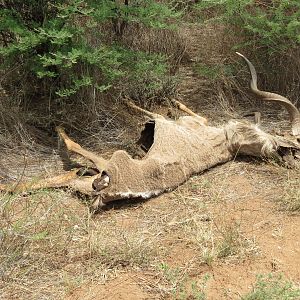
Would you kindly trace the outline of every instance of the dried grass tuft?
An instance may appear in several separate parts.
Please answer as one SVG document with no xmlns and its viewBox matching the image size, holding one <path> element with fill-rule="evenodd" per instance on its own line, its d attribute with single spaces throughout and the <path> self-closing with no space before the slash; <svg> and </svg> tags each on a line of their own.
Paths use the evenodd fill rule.
<svg viewBox="0 0 300 300">
<path fill-rule="evenodd" d="M 287 178 L 284 178 L 283 185 L 282 193 L 280 195 L 278 201 L 280 205 L 281 209 L 295 213 L 300 212 L 300 191 L 299 187 L 300 183 L 300 179 L 297 173 L 293 172 L 292 171 L 290 175 L 289 173 Z M 298 170 L 299 168 L 300 166 L 298 166 Z"/>
</svg>

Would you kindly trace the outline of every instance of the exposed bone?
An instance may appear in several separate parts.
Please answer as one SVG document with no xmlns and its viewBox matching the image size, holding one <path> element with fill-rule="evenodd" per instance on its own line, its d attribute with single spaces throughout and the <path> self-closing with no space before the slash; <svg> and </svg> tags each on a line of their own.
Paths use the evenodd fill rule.
<svg viewBox="0 0 300 300">
<path fill-rule="evenodd" d="M 141 108 L 133 103 L 133 101 L 127 97 L 122 101 L 127 105 L 127 106 L 136 111 L 140 112 L 144 115 L 152 119 L 164 119 L 164 117 L 162 115 L 150 112 L 146 110 Z"/>
<path fill-rule="evenodd" d="M 185 112 L 191 116 L 198 117 L 201 121 L 204 124 L 202 125 L 207 125 L 208 122 L 206 118 L 200 116 L 188 108 L 183 104 L 177 100 L 175 99 L 171 99 L 170 101 L 179 109 Z"/>
<path fill-rule="evenodd" d="M 8 192 L 31 190 L 47 187 L 53 187 L 68 186 L 75 190 L 95 198 L 92 205 L 94 209 L 98 205 L 102 205 L 112 201 L 131 198 L 141 198 L 146 199 L 174 189 L 194 175 L 219 164 L 229 161 L 240 154 L 276 158 L 291 162 L 297 156 L 300 149 L 299 143 L 290 139 L 269 134 L 260 129 L 257 125 L 242 121 L 230 121 L 222 127 L 205 126 L 202 117 L 192 114 L 181 117 L 176 121 L 168 119 L 140 108 L 127 99 L 127 103 L 131 108 L 141 112 L 151 118 L 145 125 L 139 143 L 146 153 L 142 159 L 134 159 L 124 150 L 115 151 L 109 160 L 105 160 L 99 156 L 83 148 L 68 137 L 62 128 L 56 129 L 67 146 L 68 150 L 80 154 L 95 163 L 96 169 L 92 168 L 90 172 L 83 169 L 77 169 L 49 179 L 42 179 L 38 182 L 0 185 L 0 190 Z M 254 75 L 254 87 L 256 81 Z"/>
<path fill-rule="evenodd" d="M 60 137 L 64 142 L 68 150 L 76 153 L 79 154 L 88 159 L 95 164 L 99 171 L 104 170 L 105 170 L 107 165 L 107 161 L 101 157 L 97 155 L 92 152 L 82 148 L 81 146 L 70 139 L 65 132 L 63 128 L 57 126 L 56 130 Z"/>
</svg>

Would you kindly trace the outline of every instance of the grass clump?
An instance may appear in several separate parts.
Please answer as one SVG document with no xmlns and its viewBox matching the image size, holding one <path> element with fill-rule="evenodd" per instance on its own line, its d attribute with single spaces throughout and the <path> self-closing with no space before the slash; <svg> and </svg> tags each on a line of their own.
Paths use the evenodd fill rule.
<svg viewBox="0 0 300 300">
<path fill-rule="evenodd" d="M 288 300 L 299 299 L 300 295 L 300 291 L 299 287 L 295 287 L 291 281 L 285 280 L 281 275 L 277 276 L 272 274 L 266 275 L 268 276 L 259 275 L 255 284 L 251 292 L 246 295 L 241 297 L 241 300 Z"/>
<path fill-rule="evenodd" d="M 172 299 L 181 300 L 203 300 L 207 299 L 205 292 L 207 283 L 210 278 L 210 274 L 205 274 L 200 281 L 196 281 L 193 279 L 185 272 L 186 270 L 175 267 L 171 267 L 165 263 L 161 263 L 159 266 L 160 271 L 162 272 L 162 276 L 167 283 L 167 290 L 169 290 L 172 296 Z"/>
<path fill-rule="evenodd" d="M 300 179 L 298 178 L 294 178 L 292 179 L 288 179 L 285 183 L 283 189 L 283 193 L 279 200 L 281 207 L 285 210 L 293 212 L 299 212 L 300 210 L 300 188 L 299 190 Z"/>
<path fill-rule="evenodd" d="M 91 255 L 110 268 L 120 266 L 124 267 L 131 266 L 147 266 L 150 261 L 157 255 L 158 248 L 152 239 L 144 236 L 140 230 L 137 230 L 133 232 L 122 229 L 116 226 L 113 233 L 109 232 L 112 229 L 113 225 L 109 225 L 109 230 L 102 230 L 98 225 L 94 232 L 90 232 L 90 242 Z"/>
<path fill-rule="evenodd" d="M 217 246 L 217 258 L 225 258 L 233 256 L 242 257 L 246 256 L 257 251 L 257 247 L 253 240 L 246 238 L 241 231 L 238 224 L 230 224 L 229 226 L 225 226 L 221 231 L 221 238 Z"/>
</svg>

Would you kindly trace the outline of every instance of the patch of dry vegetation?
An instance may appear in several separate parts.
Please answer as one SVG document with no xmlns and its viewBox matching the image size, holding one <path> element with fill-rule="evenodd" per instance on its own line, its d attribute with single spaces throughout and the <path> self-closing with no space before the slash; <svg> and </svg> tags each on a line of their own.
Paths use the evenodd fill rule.
<svg viewBox="0 0 300 300">
<path fill-rule="evenodd" d="M 175 194 L 178 200 L 185 204 L 188 208 L 185 216 L 178 216 L 182 219 L 186 218 L 182 225 L 186 237 L 190 237 L 188 241 L 200 254 L 201 262 L 211 266 L 215 260 L 222 259 L 239 259 L 259 253 L 253 237 L 248 239 L 240 226 L 239 222 L 230 219 L 226 212 L 215 214 L 212 209 L 215 206 L 222 205 L 228 196 L 228 192 L 224 186 L 227 181 L 226 177 L 220 180 L 213 175 L 208 175 L 203 178 L 197 177 L 192 178 L 184 187 L 180 187 Z"/>
<path fill-rule="evenodd" d="M 55 298 L 65 286 L 65 278 L 62 269 L 66 264 L 77 256 L 84 255 L 86 251 L 77 246 L 83 241 L 87 227 L 87 219 L 88 215 L 84 213 L 84 209 L 80 208 L 80 213 L 76 212 L 74 206 L 70 205 L 70 198 L 64 193 L 60 191 L 56 192 L 41 191 L 28 196 L 17 195 L 13 196 L 7 195 L 1 198 L 1 265 L 2 269 L 1 275 L 2 289 L 3 293 L 7 299 L 13 298 L 28 297 L 34 299 L 47 296 Z M 53 292 L 53 287 L 58 288 Z"/>
<path fill-rule="evenodd" d="M 283 189 L 281 194 L 278 200 L 282 209 L 292 212 L 299 212 L 300 210 L 300 179 L 298 175 L 298 174 L 297 170 L 296 172 L 289 172 L 287 178 L 285 178 L 283 185 Z"/>
<path fill-rule="evenodd" d="M 58 191 L 50 192 L 45 190 L 27 196 L 17 195 L 13 196 L 7 195 L 1 198 L 1 238 L 0 242 L 1 254 L 1 290 L 6 299 L 27 297 L 25 299 L 58 299 L 75 287 L 86 282 L 104 280 L 108 274 L 113 273 L 118 267 L 133 266 L 144 267 L 157 254 L 156 237 L 142 231 L 146 229 L 139 226 L 129 226 L 125 229 L 119 222 L 119 214 L 108 213 L 104 216 L 93 218 L 85 206 L 64 192 Z"/>
<path fill-rule="evenodd" d="M 257 243 L 253 224 L 244 224 L 245 209 L 230 207 L 246 199 L 255 200 L 257 194 L 271 202 L 279 197 L 283 208 L 293 211 L 300 211 L 299 176 L 276 165 L 271 166 L 253 160 L 249 164 L 238 161 L 194 177 L 173 192 L 143 203 L 116 203 L 108 210 L 96 215 L 91 215 L 87 207 L 69 192 L 44 190 L 30 194 L 18 195 L 0 195 L 0 298 L 9 299 L 63 299 L 79 287 L 105 283 L 125 271 L 139 273 L 143 279 L 138 282 L 152 299 L 205 299 L 206 285 L 209 281 L 208 274 L 221 263 L 232 264 L 238 268 L 241 261 L 254 260 L 262 254 Z M 212 122 L 220 123 L 232 116 L 237 116 L 254 103 L 245 94 L 235 76 L 222 72 L 216 78 L 214 73 L 207 73 L 211 66 L 231 66 L 232 60 L 226 60 L 231 54 L 231 46 L 237 42 L 232 35 L 226 35 L 225 28 L 208 24 L 202 26 L 186 24 L 179 34 L 160 30 L 146 31 L 141 27 L 129 27 L 122 38 L 123 43 L 136 50 L 147 50 L 151 53 L 161 53 L 168 56 L 172 66 L 170 73 L 176 73 L 187 46 L 190 57 L 185 57 L 185 71 L 198 73 L 180 74 L 183 78 L 180 89 L 184 103 L 211 118 Z M 152 109 L 154 102 L 165 101 L 167 97 L 176 93 L 177 81 L 159 82 L 161 88 L 154 94 L 143 98 L 148 78 L 143 78 L 139 85 L 131 85 L 127 82 L 121 82 L 116 94 L 110 95 L 95 95 L 93 90 L 82 91 L 75 110 L 72 103 L 64 103 L 55 122 L 63 120 L 78 135 L 82 144 L 99 149 L 131 148 L 133 143 L 124 141 L 127 136 L 132 137 L 132 132 L 128 133 L 124 127 L 136 130 L 137 119 L 120 108 L 120 91 L 125 92 Z M 46 100 L 30 114 L 20 108 L 22 89 L 15 91 L 15 102 L 10 98 L 0 102 L 2 120 L 0 142 L 3 146 L 15 145 L 22 135 L 22 146 L 37 148 L 38 141 L 45 141 L 46 133 L 39 138 L 40 131 L 33 131 L 33 125 L 42 126 L 52 132 L 53 124 L 53 115 L 39 111 L 47 108 Z M 285 88 L 280 85 L 281 90 L 286 89 L 286 82 L 292 76 L 296 77 L 294 70 L 287 70 L 283 75 Z M 276 111 L 268 120 L 268 126 L 273 127 L 277 115 Z M 265 76 L 268 82 L 275 76 L 283 76 L 279 71 Z M 278 68 L 286 70 L 283 59 L 278 63 Z M 238 77 L 248 78 L 248 73 L 241 71 Z M 297 88 L 293 82 L 290 92 L 293 96 Z M 50 147 L 37 149 L 49 153 Z M 291 55 L 288 65 L 292 65 L 294 59 Z M 186 1 L 177 1 L 178 5 L 185 5 Z M 49 139 L 49 144 L 53 146 L 53 139 Z M 2 160 L 11 161 L 3 155 Z M 16 127 L 20 134 L 15 134 Z"/>
<path fill-rule="evenodd" d="M 1 238 L 0 243 L 1 257 L 1 289 L 6 298 L 46 299 L 61 299 L 78 287 L 96 282 L 103 283 L 117 275 L 119 271 L 126 269 L 133 270 L 143 270 L 159 281 L 159 287 L 154 285 L 148 289 L 150 293 L 165 295 L 178 295 L 202 294 L 201 284 L 193 281 L 191 275 L 201 266 L 212 266 L 218 259 L 237 261 L 256 252 L 256 247 L 246 239 L 235 223 L 228 225 L 217 224 L 214 216 L 210 211 L 209 207 L 216 192 L 216 185 L 208 183 L 207 178 L 202 181 L 200 177 L 195 177 L 173 194 L 162 196 L 144 203 L 127 203 L 96 215 L 91 215 L 85 205 L 64 191 L 52 191 L 44 190 L 31 194 L 2 196 L 0 204 L 1 222 Z"/>
<path fill-rule="evenodd" d="M 291 182 L 297 179 L 297 174 L 279 166 L 253 162 L 249 163 L 236 161 L 194 177 L 175 191 L 145 202 L 125 202 L 112 204 L 110 208 L 96 215 L 91 215 L 87 206 L 67 191 L 55 191 L 43 190 L 31 194 L 9 195 L 1 195 L 0 208 L 1 217 L 0 226 L 1 275 L 0 289 L 6 299 L 63 299 L 80 288 L 92 285 L 100 285 L 119 277 L 122 272 L 135 272 L 139 278 L 144 278 L 138 281 L 141 288 L 154 299 L 203 299 L 215 268 L 221 264 L 239 266 L 243 261 L 261 259 L 261 250 L 256 241 L 255 224 L 259 221 L 248 224 L 243 212 L 242 202 L 252 198 L 259 190 L 261 196 L 269 197 L 278 183 L 285 184 L 284 180 L 288 173 Z"/>
</svg>

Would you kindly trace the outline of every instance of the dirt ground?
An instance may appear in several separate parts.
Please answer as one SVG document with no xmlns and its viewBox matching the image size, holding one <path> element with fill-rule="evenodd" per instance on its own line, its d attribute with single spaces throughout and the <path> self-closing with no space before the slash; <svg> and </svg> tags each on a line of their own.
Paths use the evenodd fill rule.
<svg viewBox="0 0 300 300">
<path fill-rule="evenodd" d="M 300 283 L 300 252 L 299 247 L 300 219 L 299 215 L 292 215 L 280 210 L 276 200 L 286 176 L 290 176 L 289 171 L 268 164 L 238 161 L 232 162 L 196 177 L 172 193 L 166 194 L 142 204 L 119 211 L 109 212 L 110 216 L 116 214 L 117 225 L 125 231 L 135 230 L 146 222 L 153 223 L 153 212 L 159 214 L 165 228 L 159 227 L 160 241 L 164 253 L 159 255 L 167 269 L 163 275 L 157 270 L 126 267 L 119 270 L 112 279 L 100 284 L 95 283 L 81 286 L 71 291 L 66 299 L 197 299 L 191 288 L 193 282 L 200 286 L 205 276 L 209 276 L 205 290 L 206 299 L 237 299 L 251 290 L 258 274 L 281 274 L 296 283 Z M 219 235 L 226 239 L 226 235 L 233 235 L 227 240 L 229 253 L 216 257 L 213 246 L 217 247 Z M 195 233 L 195 227 L 201 237 L 189 236 L 186 230 Z M 208 239 L 209 246 L 198 239 Z M 211 257 L 206 257 L 205 250 L 210 251 Z M 171 292 L 176 285 L 178 294 Z M 180 297 L 178 290 L 184 290 Z M 184 282 L 184 287 L 179 287 Z"/>
<path fill-rule="evenodd" d="M 20 195 L 8 200 L 12 214 L 2 208 L 2 214 L 11 224 L 19 219 L 23 229 L 14 234 L 15 224 L 7 240 L 6 256 L 5 265 L 1 266 L 0 299 L 45 299 L 90 300 L 197 299 L 239 299 L 253 288 L 257 274 L 281 274 L 296 284 L 300 284 L 300 214 L 284 210 L 283 199 L 290 197 L 289 189 L 298 190 L 300 181 L 297 170 L 290 170 L 273 162 L 268 162 L 257 159 L 240 158 L 193 177 L 174 191 L 143 202 L 123 202 L 93 216 L 89 214 L 87 207 L 68 191 L 42 192 L 31 195 Z M 213 123 L 222 122 L 231 116 L 220 113 L 215 120 L 210 106 L 200 108 L 196 101 L 201 96 L 197 88 L 202 81 L 193 71 L 192 62 L 198 59 L 201 52 L 194 44 L 204 38 L 203 33 L 193 28 L 187 28 L 190 38 L 195 40 L 187 50 L 192 61 L 181 66 L 180 73 L 183 79 L 179 89 L 182 98 L 187 105 L 209 117 Z M 13 265 L 11 259 L 17 259 Z M 8 252 L 15 254 L 8 257 Z"/>
</svg>

